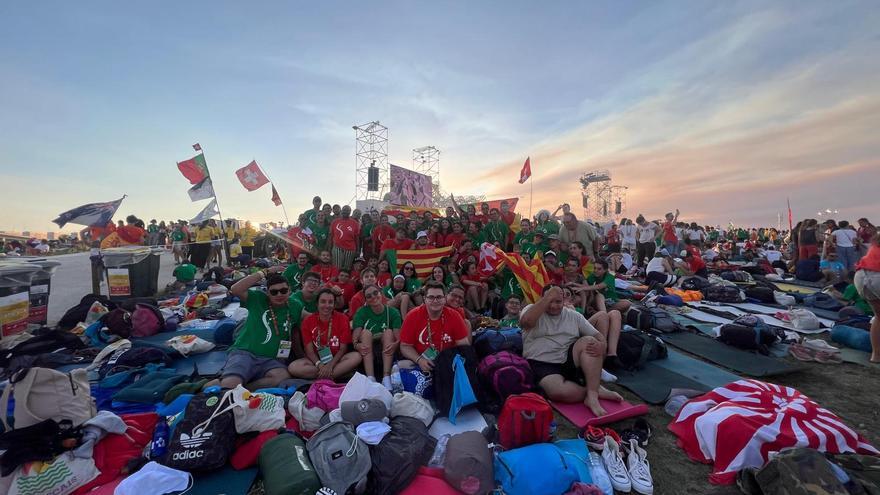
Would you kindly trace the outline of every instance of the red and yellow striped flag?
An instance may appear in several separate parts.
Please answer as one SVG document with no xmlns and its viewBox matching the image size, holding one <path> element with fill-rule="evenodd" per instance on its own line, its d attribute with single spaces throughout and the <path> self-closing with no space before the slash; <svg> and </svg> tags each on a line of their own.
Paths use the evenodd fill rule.
<svg viewBox="0 0 880 495">
<path fill-rule="evenodd" d="M 390 266 L 394 267 L 395 274 L 407 261 L 412 262 L 415 266 L 417 274 L 420 279 L 427 279 L 431 274 L 433 267 L 438 265 L 442 258 L 451 256 L 453 248 L 450 246 L 438 248 L 419 250 L 390 250 L 386 251 L 386 257 L 388 258 Z"/>
<path fill-rule="evenodd" d="M 507 253 L 496 246 L 494 249 L 496 257 L 494 260 L 487 260 L 481 255 L 481 263 L 485 262 L 495 266 L 495 270 L 501 269 L 505 263 L 507 264 L 515 276 L 519 284 L 528 303 L 534 303 L 540 298 L 544 286 L 548 284 L 550 279 L 541 260 L 536 258 L 531 264 L 526 263 L 524 259 L 517 253 Z"/>
</svg>

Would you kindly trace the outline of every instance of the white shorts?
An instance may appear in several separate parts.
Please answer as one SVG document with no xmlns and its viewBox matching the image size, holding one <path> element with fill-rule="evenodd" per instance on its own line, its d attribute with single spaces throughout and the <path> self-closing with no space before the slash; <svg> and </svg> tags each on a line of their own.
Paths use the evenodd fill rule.
<svg viewBox="0 0 880 495">
<path fill-rule="evenodd" d="M 854 279 L 854 284 L 861 297 L 867 301 L 876 301 L 880 300 L 880 272 L 861 269 L 856 272 Z"/>
</svg>

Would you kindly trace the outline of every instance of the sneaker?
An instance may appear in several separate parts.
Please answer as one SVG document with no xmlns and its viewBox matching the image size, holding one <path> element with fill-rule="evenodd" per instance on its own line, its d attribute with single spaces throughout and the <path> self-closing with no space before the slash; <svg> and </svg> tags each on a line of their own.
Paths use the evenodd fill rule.
<svg viewBox="0 0 880 495">
<path fill-rule="evenodd" d="M 807 339 L 803 341 L 802 345 L 807 348 L 817 351 L 823 351 L 832 353 L 836 353 L 841 350 L 831 345 L 827 341 L 820 339 Z"/>
<path fill-rule="evenodd" d="M 612 383 L 617 381 L 617 376 L 606 371 L 606 370 L 602 369 L 601 372 L 601 378 L 600 378 L 602 382 L 607 382 Z"/>
<path fill-rule="evenodd" d="M 627 458 L 628 472 L 631 488 L 638 493 L 645 495 L 653 495 L 653 483 L 646 451 L 640 447 L 635 439 L 631 439 L 629 446 L 629 454 Z"/>
<path fill-rule="evenodd" d="M 605 443 L 605 432 L 600 428 L 592 426 L 588 426 L 582 433 L 582 437 L 590 448 L 592 448 L 597 451 L 602 451 Z"/>
<path fill-rule="evenodd" d="M 632 488 L 632 483 L 625 464 L 622 458 L 618 443 L 610 436 L 606 436 L 604 446 L 602 452 L 602 457 L 613 488 L 618 491 L 623 492 L 630 492 Z"/>
<path fill-rule="evenodd" d="M 649 423 L 642 418 L 638 418 L 633 427 L 625 430 L 620 434 L 622 446 L 626 449 L 628 449 L 630 444 L 633 439 L 640 447 L 647 447 L 650 438 L 652 434 L 652 429 Z"/>
<path fill-rule="evenodd" d="M 384 376 L 382 380 L 382 384 L 387 390 L 392 391 L 393 389 L 392 381 L 390 376 Z"/>
</svg>

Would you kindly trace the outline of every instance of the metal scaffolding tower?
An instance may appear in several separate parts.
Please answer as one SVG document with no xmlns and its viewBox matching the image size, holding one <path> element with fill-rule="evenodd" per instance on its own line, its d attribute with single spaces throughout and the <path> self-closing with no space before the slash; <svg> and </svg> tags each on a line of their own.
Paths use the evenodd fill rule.
<svg viewBox="0 0 880 495">
<path fill-rule="evenodd" d="M 595 221 L 608 218 L 610 212 L 613 212 L 611 179 L 609 170 L 599 170 L 585 173 L 579 179 L 581 185 L 583 202 L 584 218 Z"/>
<path fill-rule="evenodd" d="M 626 210 L 626 198 L 628 187 L 626 186 L 612 186 L 612 196 L 614 204 L 613 217 L 615 220 L 619 220 Z"/>
<path fill-rule="evenodd" d="M 433 197 L 438 197 L 440 186 L 440 150 L 431 145 L 419 148 L 413 149 L 412 162 L 414 172 L 415 171 L 430 176 L 432 180 Z"/>
<path fill-rule="evenodd" d="M 382 125 L 377 120 L 365 124 L 353 126 L 356 136 L 356 200 L 372 199 L 381 200 L 389 188 L 389 172 L 387 160 L 388 152 L 388 128 Z"/>
</svg>

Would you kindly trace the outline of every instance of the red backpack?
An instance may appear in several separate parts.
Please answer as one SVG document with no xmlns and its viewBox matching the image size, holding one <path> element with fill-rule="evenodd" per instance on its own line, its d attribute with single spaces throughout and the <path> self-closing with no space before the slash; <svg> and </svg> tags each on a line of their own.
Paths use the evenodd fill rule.
<svg viewBox="0 0 880 495">
<path fill-rule="evenodd" d="M 510 395 L 526 393 L 532 390 L 534 385 L 534 377 L 528 362 L 522 357 L 507 351 L 501 351 L 483 358 L 478 367 L 478 375 L 485 388 L 493 391 L 503 401 Z"/>
<path fill-rule="evenodd" d="M 504 404 L 498 419 L 498 431 L 499 443 L 508 450 L 532 444 L 550 441 L 550 431 L 553 418 L 553 412 L 551 406 L 546 399 L 535 393 L 526 393 L 508 397 Z"/>
</svg>

